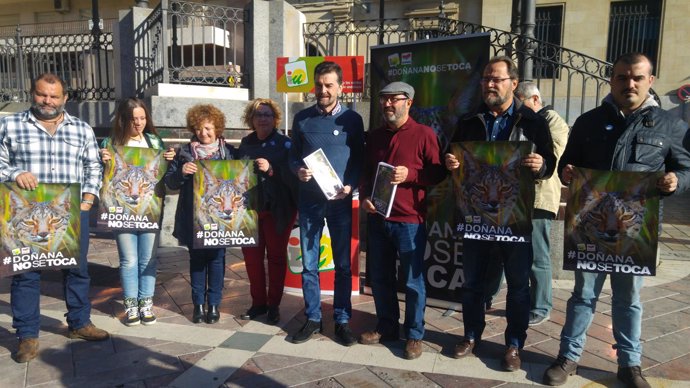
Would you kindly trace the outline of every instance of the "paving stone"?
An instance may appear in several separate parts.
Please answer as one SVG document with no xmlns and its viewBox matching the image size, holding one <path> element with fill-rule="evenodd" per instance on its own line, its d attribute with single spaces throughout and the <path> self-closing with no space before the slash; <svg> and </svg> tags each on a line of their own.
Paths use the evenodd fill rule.
<svg viewBox="0 0 690 388">
<path fill-rule="evenodd" d="M 241 379 L 248 378 L 248 376 L 258 375 L 263 373 L 262 369 L 257 366 L 255 360 L 258 356 L 253 357 L 255 358 L 250 359 L 231 375 L 226 381 L 226 383 Z"/>
<path fill-rule="evenodd" d="M 688 308 L 687 304 L 668 298 L 664 298 L 662 299 L 656 300 L 650 303 L 645 303 L 643 306 L 643 313 L 642 318 L 644 319 L 666 314 L 677 311 L 680 311 Z"/>
<path fill-rule="evenodd" d="M 688 376 L 690 376 L 690 354 L 687 354 L 678 358 L 645 370 L 644 373 L 648 376 L 659 377 L 674 380 L 688 380 Z"/>
<path fill-rule="evenodd" d="M 261 355 L 253 358 L 255 365 L 263 372 L 269 372 L 285 368 L 292 368 L 298 365 L 310 363 L 315 360 L 309 358 L 289 356 L 274 354 L 261 354 Z"/>
<path fill-rule="evenodd" d="M 273 336 L 264 334 L 252 333 L 237 332 L 218 346 L 227 348 L 245 350 L 255 352 L 265 345 Z"/>
<path fill-rule="evenodd" d="M 335 379 L 338 383 L 345 387 L 390 387 L 390 385 L 381 380 L 379 376 L 368 368 L 364 367 L 357 370 L 336 376 Z"/>
<path fill-rule="evenodd" d="M 310 383 L 353 371 L 362 368 L 358 365 L 328 361 L 315 360 L 305 364 L 302 364 L 298 367 L 288 367 L 257 375 L 250 376 L 227 383 L 231 387 L 244 387 L 283 386 L 292 386 L 301 384 Z"/>
<path fill-rule="evenodd" d="M 207 355 L 212 349 L 205 349 L 205 350 L 179 355 L 178 357 L 184 368 L 187 369 L 194 365 L 198 361 Z"/>
<path fill-rule="evenodd" d="M 445 374 L 430 373 L 426 372 L 421 374 L 436 384 L 441 387 L 447 387 L 451 388 L 455 387 L 472 388 L 496 387 L 499 386 L 504 387 L 505 382 L 496 380 L 482 379 L 471 377 L 454 376 Z"/>
<path fill-rule="evenodd" d="M 303 384 L 296 385 L 297 387 L 304 388 L 318 387 L 321 388 L 343 388 L 344 386 L 339 383 L 334 377 L 329 377 L 315 382 L 311 382 Z"/>
<path fill-rule="evenodd" d="M 370 367 L 368 368 L 382 380 L 393 387 L 408 387 L 412 388 L 421 387 L 438 387 L 439 385 L 435 383 L 430 379 L 426 377 L 421 373 L 413 371 L 378 367 Z"/>
<path fill-rule="evenodd" d="M 670 334 L 690 327 L 690 317 L 684 311 L 680 311 L 661 315 L 651 318 L 643 320 L 642 325 L 642 333 L 641 337 L 645 342 L 654 340 L 662 336 Z"/>
<path fill-rule="evenodd" d="M 643 354 L 651 359 L 661 363 L 670 361 L 687 354 L 690 352 L 690 329 L 685 329 L 678 332 L 663 336 L 653 341 L 644 344 Z"/>
</svg>

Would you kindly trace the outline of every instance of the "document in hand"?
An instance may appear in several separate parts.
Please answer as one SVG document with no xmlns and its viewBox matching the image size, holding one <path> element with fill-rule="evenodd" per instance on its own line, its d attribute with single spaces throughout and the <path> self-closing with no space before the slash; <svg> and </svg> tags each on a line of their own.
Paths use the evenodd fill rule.
<svg viewBox="0 0 690 388">
<path fill-rule="evenodd" d="M 371 200 L 377 212 L 387 218 L 390 214 L 394 200 L 397 187 L 398 186 L 390 183 L 393 177 L 394 166 L 383 162 L 379 162 L 375 178 Z"/>
<path fill-rule="evenodd" d="M 320 148 L 302 159 L 311 171 L 314 178 L 326 197 L 330 199 L 334 198 L 343 187 L 342 182 L 333 168 L 322 149 Z"/>
</svg>

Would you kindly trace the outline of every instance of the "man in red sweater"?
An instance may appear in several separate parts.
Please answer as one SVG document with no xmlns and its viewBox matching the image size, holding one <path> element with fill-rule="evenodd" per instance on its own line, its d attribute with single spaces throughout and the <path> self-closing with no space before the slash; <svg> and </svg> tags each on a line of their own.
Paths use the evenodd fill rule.
<svg viewBox="0 0 690 388">
<path fill-rule="evenodd" d="M 422 339 L 424 335 L 424 315 L 426 296 L 423 261 L 427 235 L 425 225 L 426 203 L 425 199 L 427 186 L 439 183 L 446 175 L 440 160 L 439 142 L 436 135 L 430 127 L 418 123 L 408 115 L 415 95 L 413 87 L 403 82 L 391 82 L 379 92 L 379 99 L 385 125 L 370 132 L 367 139 L 365 168 L 361 192 L 364 197 L 362 207 L 368 212 L 367 237 L 367 274 L 372 288 L 378 321 L 376 328 L 361 335 L 359 342 L 365 344 L 399 340 L 399 314 L 396 273 L 404 281 L 406 301 L 404 328 L 407 341 L 404 354 L 405 359 L 416 359 L 422 354 Z M 391 183 L 397 187 L 390 216 L 386 218 L 379 214 L 369 198 L 378 163 L 382 161 L 394 166 Z M 396 271 L 396 259 L 400 260 L 400 265 Z"/>
</svg>

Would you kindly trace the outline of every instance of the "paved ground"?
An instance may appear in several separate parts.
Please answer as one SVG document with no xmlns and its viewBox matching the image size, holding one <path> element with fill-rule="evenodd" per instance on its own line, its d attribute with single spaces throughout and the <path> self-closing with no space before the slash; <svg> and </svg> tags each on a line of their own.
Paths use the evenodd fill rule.
<svg viewBox="0 0 690 388">
<path fill-rule="evenodd" d="M 477 355 L 461 360 L 454 360 L 449 354 L 464 329 L 460 313 L 447 314 L 443 309 L 428 308 L 426 313 L 427 331 L 423 357 L 412 361 L 402 359 L 403 341 L 390 345 L 344 347 L 333 341 L 333 321 L 324 320 L 324 334 L 304 344 L 294 345 L 285 339 L 304 322 L 303 305 L 300 295 L 287 294 L 281 307 L 282 321 L 275 327 L 260 320 L 246 323 L 235 318 L 249 306 L 247 274 L 238 250 L 229 250 L 221 321 L 214 325 L 190 323 L 191 304 L 186 250 L 178 248 L 163 248 L 159 253 L 159 270 L 155 301 L 158 324 L 128 328 L 122 324 L 123 313 L 115 243 L 107 236 L 92 236 L 90 266 L 92 278 L 93 321 L 113 334 L 112 339 L 98 343 L 67 339 L 63 314 L 65 309 L 61 296 L 61 278 L 58 272 L 46 272 L 42 283 L 40 357 L 28 364 L 17 364 L 10 358 L 16 347 L 9 306 L 9 279 L 0 279 L 0 387 L 63 386 L 88 387 L 260 387 L 264 386 L 375 387 L 420 387 L 424 386 L 463 387 L 527 386 L 537 384 L 558 348 L 558 338 L 564 319 L 565 304 L 572 286 L 571 281 L 554 281 L 554 309 L 551 321 L 530 329 L 520 372 L 501 372 L 499 361 L 503 350 L 505 289 L 489 317 L 483 345 Z M 653 387 L 689 387 L 690 383 L 690 215 L 687 208 L 690 195 L 666 201 L 665 231 L 661 239 L 662 260 L 656 277 L 647 279 L 642 294 L 644 308 L 642 337 L 644 341 L 643 367 Z M 588 339 L 579 374 L 571 379 L 568 386 L 621 386 L 615 379 L 615 352 L 612 347 L 610 295 L 602 295 Z M 354 314 L 352 321 L 353 331 L 359 333 L 374 326 L 375 320 L 373 301 L 369 295 L 353 296 Z M 324 318 L 332 315 L 331 300 L 324 300 Z"/>
</svg>

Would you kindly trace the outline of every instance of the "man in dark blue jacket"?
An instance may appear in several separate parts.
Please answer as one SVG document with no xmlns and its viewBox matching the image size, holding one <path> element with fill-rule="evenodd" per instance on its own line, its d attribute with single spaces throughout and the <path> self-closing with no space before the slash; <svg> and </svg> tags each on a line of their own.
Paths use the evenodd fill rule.
<svg viewBox="0 0 690 388">
<path fill-rule="evenodd" d="M 465 332 L 463 340 L 455 347 L 454 356 L 460 358 L 470 354 L 479 342 L 485 326 L 485 286 L 487 272 L 497 273 L 495 266 L 503 264 L 508 287 L 506 310 L 507 327 L 505 333 L 506 349 L 502 364 L 505 371 L 517 371 L 521 365 L 519 351 L 524 346 L 530 311 L 529 278 L 533 255 L 531 242 L 500 242 L 463 239 L 463 269 L 465 277 L 462 290 L 463 319 Z M 522 165 L 531 169 L 534 179 L 547 179 L 553 174 L 556 162 L 551 135 L 546 121 L 515 98 L 513 93 L 518 83 L 517 68 L 509 57 L 502 56 L 491 59 L 484 69 L 481 84 L 484 103 L 478 111 L 462 118 L 450 142 L 473 141 L 532 141 L 535 151 L 523 158 Z M 460 161 L 451 153 L 445 155 L 445 165 L 450 170 L 458 169 Z"/>
<path fill-rule="evenodd" d="M 316 105 L 298 112 L 295 116 L 292 127 L 292 144 L 289 157 L 290 167 L 299 179 L 298 203 L 300 234 L 303 267 L 302 284 L 307 320 L 303 328 L 292 336 L 292 343 L 306 342 L 314 334 L 321 331 L 321 317 L 319 273 L 320 240 L 325 218 L 330 233 L 335 273 L 334 298 L 333 303 L 336 339 L 347 347 L 355 344 L 356 340 L 348 325 L 351 314 L 351 298 L 352 283 L 351 276 L 352 190 L 357 187 L 362 166 L 364 144 L 363 121 L 360 115 L 341 104 L 338 99 L 342 89 L 342 69 L 335 63 L 327 61 L 319 64 L 314 71 Z M 333 198 L 328 200 L 313 178 L 313 173 L 305 164 L 302 159 L 318 149 L 322 150 L 343 184 Z"/>
<path fill-rule="evenodd" d="M 651 61 L 644 55 L 639 53 L 622 54 L 614 63 L 610 84 L 611 90 L 601 106 L 583 114 L 575 123 L 566 148 L 558 166 L 562 183 L 567 184 L 571 182 L 574 166 L 601 170 L 650 172 L 663 170 L 665 174 L 656 184 L 663 195 L 669 195 L 686 190 L 690 182 L 690 160 L 688 126 L 661 109 L 650 94 L 654 78 Z M 612 295 L 612 327 L 619 366 L 617 376 L 628 387 L 650 387 L 641 372 L 641 346 L 640 342 L 642 311 L 639 295 L 643 277 L 631 274 L 611 274 L 610 279 Z M 573 293 L 567 304 L 566 319 L 561 335 L 559 357 L 544 374 L 544 383 L 548 385 L 560 385 L 565 383 L 569 375 L 574 374 L 585 344 L 587 331 L 591 323 L 600 291 L 607 274 L 575 271 L 575 284 Z"/>
</svg>

